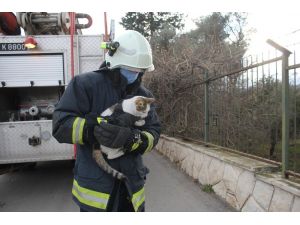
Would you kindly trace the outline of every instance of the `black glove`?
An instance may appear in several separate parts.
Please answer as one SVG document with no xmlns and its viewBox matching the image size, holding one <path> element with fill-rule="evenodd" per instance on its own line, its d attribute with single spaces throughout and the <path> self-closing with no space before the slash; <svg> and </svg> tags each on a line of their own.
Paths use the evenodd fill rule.
<svg viewBox="0 0 300 225">
<path fill-rule="evenodd" d="M 125 112 L 120 108 L 122 107 L 116 107 L 113 114 L 109 117 L 108 121 L 112 124 L 124 127 L 133 127 L 135 122 L 141 119 L 141 118 Z"/>
<path fill-rule="evenodd" d="M 137 129 L 133 129 L 132 132 L 131 136 L 127 142 L 124 146 L 124 150 L 125 154 L 131 153 L 129 154 L 144 154 L 147 149 L 151 150 L 153 145 L 153 140 L 149 140 L 146 134 L 151 135 L 149 132 L 141 131 Z"/>
<path fill-rule="evenodd" d="M 132 135 L 132 131 L 131 129 L 126 127 L 122 127 L 108 123 L 104 122 L 101 122 L 100 124 L 94 127 L 94 135 L 97 141 L 102 145 L 112 148 L 120 148 L 127 144 L 127 142 L 131 140 L 130 139 Z"/>
<path fill-rule="evenodd" d="M 124 152 L 127 153 L 134 151 L 142 142 L 141 135 L 141 131 L 137 129 L 132 129 L 131 132 L 131 134 L 127 142 L 125 143 L 124 148 Z"/>
<path fill-rule="evenodd" d="M 95 113 L 90 113 L 86 115 L 85 116 L 86 122 L 84 126 L 83 133 L 83 139 L 85 143 L 88 143 L 92 145 L 96 143 L 97 143 L 94 136 L 93 131 L 94 133 L 94 128 L 97 124 L 98 126 L 97 118 L 97 114 Z"/>
</svg>

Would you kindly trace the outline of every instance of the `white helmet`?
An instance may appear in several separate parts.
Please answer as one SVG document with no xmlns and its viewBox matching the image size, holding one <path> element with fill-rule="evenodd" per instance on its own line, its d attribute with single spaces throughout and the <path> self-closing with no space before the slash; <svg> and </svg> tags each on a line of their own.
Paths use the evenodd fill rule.
<svg viewBox="0 0 300 225">
<path fill-rule="evenodd" d="M 107 67 L 111 69 L 118 68 L 123 68 L 139 72 L 148 71 L 153 71 L 154 67 L 152 59 L 152 51 L 149 43 L 143 35 L 136 31 L 132 30 L 127 30 L 113 40 L 114 43 L 118 42 L 119 45 L 112 56 L 107 51 L 105 59 L 107 63 Z"/>
</svg>

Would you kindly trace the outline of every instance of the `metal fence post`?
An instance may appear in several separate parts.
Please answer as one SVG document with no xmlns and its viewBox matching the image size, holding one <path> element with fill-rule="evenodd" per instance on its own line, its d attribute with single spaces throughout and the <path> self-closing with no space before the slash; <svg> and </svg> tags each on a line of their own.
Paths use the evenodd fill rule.
<svg viewBox="0 0 300 225">
<path fill-rule="evenodd" d="M 206 80 L 205 85 L 205 135 L 204 140 L 205 142 L 209 142 L 209 87 L 208 72 L 209 71 L 205 70 L 205 82 Z"/>
<path fill-rule="evenodd" d="M 286 178 L 287 178 L 287 176 L 286 172 L 288 169 L 289 159 L 288 161 L 289 151 L 289 73 L 288 66 L 289 62 L 288 62 L 290 53 L 285 52 L 283 53 L 282 66 L 282 176 Z"/>
<path fill-rule="evenodd" d="M 289 61 L 289 57 L 292 52 L 291 52 L 287 49 L 281 46 L 272 40 L 268 38 L 267 43 L 269 44 L 281 52 L 282 52 L 282 172 L 282 177 L 287 178 L 288 163 L 289 137 Z"/>
</svg>

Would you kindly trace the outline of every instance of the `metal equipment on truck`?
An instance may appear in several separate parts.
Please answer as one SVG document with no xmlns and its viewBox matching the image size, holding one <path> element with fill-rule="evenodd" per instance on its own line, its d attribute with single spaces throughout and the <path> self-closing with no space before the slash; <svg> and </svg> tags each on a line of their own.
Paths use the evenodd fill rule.
<svg viewBox="0 0 300 225">
<path fill-rule="evenodd" d="M 92 23 L 92 19 L 88 14 L 36 12 L 32 13 L 16 13 L 16 19 L 18 23 L 24 30 L 26 36 L 13 36 L 2 33 L 0 37 L 0 166 L 18 163 L 57 160 L 75 159 L 72 145 L 58 143 L 52 136 L 52 116 L 55 105 L 59 100 L 73 75 L 98 69 L 104 58 L 104 50 L 100 48 L 104 35 L 82 35 L 81 29 L 88 28 Z M 79 24 L 79 18 L 86 18 L 89 23 Z M 27 48 L 25 44 L 31 44 L 32 48 Z"/>
</svg>

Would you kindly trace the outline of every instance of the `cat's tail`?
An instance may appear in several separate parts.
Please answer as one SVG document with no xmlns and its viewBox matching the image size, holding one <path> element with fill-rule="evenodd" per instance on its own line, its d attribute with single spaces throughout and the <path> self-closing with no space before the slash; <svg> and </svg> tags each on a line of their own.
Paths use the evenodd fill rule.
<svg viewBox="0 0 300 225">
<path fill-rule="evenodd" d="M 122 173 L 116 170 L 109 165 L 104 158 L 104 157 L 100 149 L 94 149 L 93 152 L 93 157 L 99 167 L 109 174 L 113 176 L 112 177 L 116 178 L 120 180 L 127 180 L 127 177 Z"/>
</svg>

